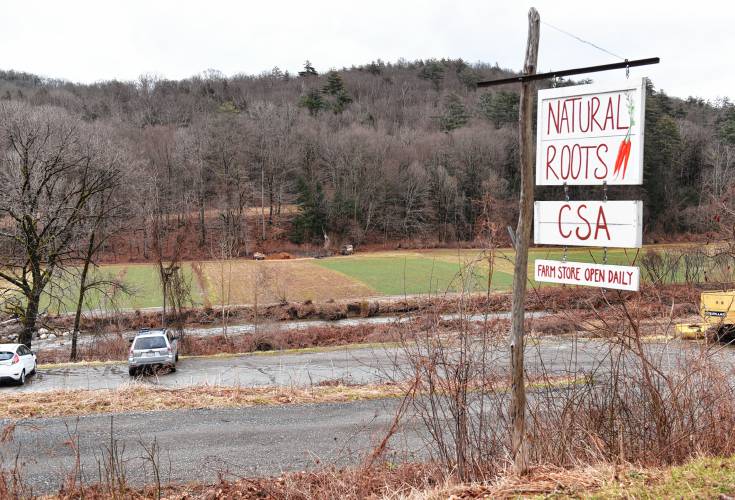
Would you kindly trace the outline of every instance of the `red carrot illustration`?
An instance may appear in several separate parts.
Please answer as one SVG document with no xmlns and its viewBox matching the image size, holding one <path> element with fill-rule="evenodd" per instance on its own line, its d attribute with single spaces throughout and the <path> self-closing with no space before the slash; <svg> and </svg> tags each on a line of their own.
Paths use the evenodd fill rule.
<svg viewBox="0 0 735 500">
<path fill-rule="evenodd" d="M 626 172 L 631 150 L 631 142 L 627 134 L 626 137 L 621 141 L 615 163 L 613 173 L 616 177 L 621 174 L 621 166 L 622 168 L 622 178 L 624 179 Z"/>
<path fill-rule="evenodd" d="M 633 118 L 634 114 L 634 105 L 630 97 L 630 94 L 626 94 L 626 98 L 628 102 L 628 106 L 629 124 L 628 131 L 620 144 L 615 162 L 613 174 L 617 177 L 620 176 L 623 180 L 626 174 L 632 146 L 630 136 L 632 127 L 636 124 Z"/>
<path fill-rule="evenodd" d="M 622 176 L 623 180 L 627 171 L 627 168 L 631 150 L 631 142 L 629 138 L 627 138 L 626 147 L 624 155 L 624 164 L 623 169 Z"/>
<path fill-rule="evenodd" d="M 625 137 L 620 144 L 615 162 L 613 174 L 617 177 L 620 171 L 623 160 L 624 153 L 626 148 L 625 144 L 627 143 Z"/>
</svg>

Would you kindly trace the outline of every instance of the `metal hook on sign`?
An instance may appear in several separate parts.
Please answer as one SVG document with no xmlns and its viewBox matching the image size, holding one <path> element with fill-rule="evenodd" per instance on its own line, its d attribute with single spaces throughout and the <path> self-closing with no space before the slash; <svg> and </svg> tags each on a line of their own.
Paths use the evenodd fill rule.
<svg viewBox="0 0 735 500">
<path fill-rule="evenodd" d="M 603 264 L 605 264 L 606 266 L 608 259 L 608 249 L 607 247 L 603 247 Z"/>
<path fill-rule="evenodd" d="M 567 252 L 568 248 L 569 247 L 565 246 L 563 252 L 562 262 L 566 263 L 567 261 Z"/>
<path fill-rule="evenodd" d="M 628 59 L 625 59 L 626 67 L 626 79 L 629 79 L 630 67 L 627 63 L 628 63 Z"/>
</svg>

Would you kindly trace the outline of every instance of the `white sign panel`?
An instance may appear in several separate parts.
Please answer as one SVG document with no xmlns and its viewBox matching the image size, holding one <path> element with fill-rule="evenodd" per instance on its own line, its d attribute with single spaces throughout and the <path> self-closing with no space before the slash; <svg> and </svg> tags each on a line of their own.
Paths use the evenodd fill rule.
<svg viewBox="0 0 735 500">
<path fill-rule="evenodd" d="M 540 282 L 547 282 L 565 284 L 591 286 L 632 291 L 639 291 L 640 276 L 638 267 L 620 266 L 546 260 L 536 260 L 534 264 L 535 270 L 535 281 Z"/>
<path fill-rule="evenodd" d="M 569 246 L 640 248 L 642 244 L 642 201 L 537 201 L 534 206 L 534 243 L 539 244 Z"/>
<path fill-rule="evenodd" d="M 584 85 L 540 90 L 538 94 L 536 178 L 536 185 L 600 185 L 605 182 L 609 185 L 637 185 L 643 182 L 643 149 L 645 106 L 645 78 L 614 85 Z"/>
</svg>

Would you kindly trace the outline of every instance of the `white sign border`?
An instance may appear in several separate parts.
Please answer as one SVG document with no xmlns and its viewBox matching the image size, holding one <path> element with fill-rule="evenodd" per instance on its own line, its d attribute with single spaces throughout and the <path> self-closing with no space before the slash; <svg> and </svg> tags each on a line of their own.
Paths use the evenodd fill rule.
<svg viewBox="0 0 735 500">
<path fill-rule="evenodd" d="M 540 259 L 534 260 L 534 281 L 539 282 L 586 286 L 599 288 L 623 290 L 636 292 L 640 290 L 640 271 L 639 267 L 633 266 L 623 266 L 576 262 L 567 262 L 554 260 Z M 633 284 L 629 286 L 608 283 L 602 284 L 585 281 L 578 281 L 570 279 L 544 277 L 539 279 L 538 272 L 538 268 L 539 264 L 543 265 L 546 263 L 555 265 L 564 264 L 571 264 L 586 269 L 591 268 L 598 269 L 604 272 L 610 270 L 632 272 Z"/>
<path fill-rule="evenodd" d="M 536 114 L 537 122 L 536 147 L 536 167 L 535 182 L 537 186 L 563 186 L 565 181 L 555 182 L 544 182 L 541 173 L 540 166 L 543 162 L 541 142 L 542 122 L 540 114 L 542 110 L 542 100 L 562 97 L 617 92 L 631 90 L 641 90 L 641 103 L 637 116 L 640 140 L 639 150 L 639 163 L 638 176 L 629 182 L 607 182 L 607 185 L 643 185 L 645 118 L 645 112 L 647 77 L 642 77 L 639 83 L 636 79 L 626 81 L 627 85 L 622 86 L 618 83 L 612 84 L 591 84 L 545 89 L 540 89 L 537 94 L 537 110 Z M 585 182 L 567 182 L 568 185 L 604 185 L 606 181 L 593 179 Z"/>
<path fill-rule="evenodd" d="M 602 247 L 619 248 L 642 248 L 643 204 L 642 200 L 611 200 L 607 201 L 591 200 L 577 200 L 571 201 L 547 200 L 534 202 L 534 219 L 533 223 L 534 233 L 534 244 L 539 245 L 588 247 L 600 248 Z M 632 245 L 620 243 L 613 241 L 604 245 L 597 241 L 586 243 L 573 239 L 569 241 L 561 240 L 556 240 L 552 241 L 548 239 L 540 240 L 542 232 L 540 227 L 542 223 L 549 224 L 549 222 L 542 221 L 540 214 L 543 206 L 547 206 L 566 203 L 573 204 L 588 203 L 600 204 L 604 205 L 607 204 L 608 208 L 612 208 L 616 205 L 627 204 L 634 210 L 634 216 L 630 223 L 635 229 L 634 241 L 630 241 Z"/>
</svg>

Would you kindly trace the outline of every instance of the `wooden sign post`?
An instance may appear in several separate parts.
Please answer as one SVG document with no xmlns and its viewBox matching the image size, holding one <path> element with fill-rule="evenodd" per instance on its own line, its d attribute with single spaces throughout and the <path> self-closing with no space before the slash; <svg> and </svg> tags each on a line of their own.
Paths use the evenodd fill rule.
<svg viewBox="0 0 735 500">
<path fill-rule="evenodd" d="M 639 83 L 613 87 L 583 86 L 570 87 L 580 95 L 568 95 L 570 88 L 552 89 L 539 92 L 537 185 L 612 184 L 640 184 L 642 180 L 642 165 L 645 79 Z M 514 242 L 515 254 L 510 337 L 512 384 L 511 397 L 511 450 L 515 472 L 522 474 L 528 469 L 528 452 L 525 440 L 524 327 L 524 307 L 533 199 L 533 150 L 532 131 L 533 81 L 659 63 L 658 57 L 537 74 L 540 16 L 534 7 L 529 12 L 529 29 L 523 75 L 478 83 L 478 87 L 522 83 L 519 112 L 519 139 L 521 184 L 519 220 Z M 640 242 L 640 202 L 622 202 L 633 205 L 618 206 L 638 218 L 631 223 L 617 211 L 613 202 L 603 201 L 609 205 L 601 206 L 596 202 L 566 202 L 554 205 L 536 204 L 536 243 L 562 239 L 565 245 L 591 245 L 590 237 L 596 244 L 607 240 L 606 246 Z M 614 288 L 618 285 L 638 290 L 637 268 L 552 261 L 536 261 L 536 280 Z"/>
<path fill-rule="evenodd" d="M 519 219 L 516 234 L 516 252 L 515 256 L 511 318 L 512 322 L 510 338 L 512 382 L 511 420 L 512 426 L 511 444 L 514 467 L 518 474 L 526 473 L 528 466 L 528 452 L 525 442 L 525 419 L 526 401 L 524 371 L 524 312 L 527 277 L 528 251 L 531 235 L 533 200 L 533 164 L 532 115 L 535 84 L 531 82 L 523 82 L 520 97 L 519 120 L 519 147 L 521 178 L 520 207 Z M 535 8 L 530 8 L 528 18 L 529 22 L 528 37 L 524 69 L 524 74 L 528 75 L 536 73 L 539 39 L 540 17 Z"/>
</svg>

